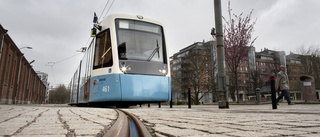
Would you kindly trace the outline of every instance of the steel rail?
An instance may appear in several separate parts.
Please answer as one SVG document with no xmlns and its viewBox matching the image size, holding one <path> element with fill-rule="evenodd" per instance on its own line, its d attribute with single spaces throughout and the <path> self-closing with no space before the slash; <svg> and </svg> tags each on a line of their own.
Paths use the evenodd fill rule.
<svg viewBox="0 0 320 137">
<path fill-rule="evenodd" d="M 138 133 L 139 137 L 152 137 L 148 130 L 147 129 L 144 125 L 138 118 L 131 114 L 127 112 L 122 110 L 116 109 L 116 110 L 118 114 L 118 118 L 111 128 L 110 129 L 104 136 L 105 137 L 130 137 L 130 131 L 129 122 L 129 118 L 132 119 L 133 122 L 135 126 L 136 132 Z"/>
</svg>

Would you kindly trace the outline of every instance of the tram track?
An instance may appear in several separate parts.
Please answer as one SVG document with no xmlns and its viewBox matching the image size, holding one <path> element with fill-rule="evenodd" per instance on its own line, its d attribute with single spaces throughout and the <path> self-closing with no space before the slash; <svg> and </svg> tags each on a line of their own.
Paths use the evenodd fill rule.
<svg viewBox="0 0 320 137">
<path fill-rule="evenodd" d="M 116 121 L 110 129 L 104 136 L 105 137 L 151 137 L 151 135 L 147 129 L 144 125 L 138 118 L 131 114 L 123 110 L 117 109 L 114 111 L 117 111 L 118 115 L 118 119 Z"/>
</svg>

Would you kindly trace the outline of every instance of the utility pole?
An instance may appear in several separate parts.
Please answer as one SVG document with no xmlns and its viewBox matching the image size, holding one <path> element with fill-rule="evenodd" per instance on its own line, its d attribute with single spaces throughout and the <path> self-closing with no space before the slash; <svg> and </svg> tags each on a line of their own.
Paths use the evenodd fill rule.
<svg viewBox="0 0 320 137">
<path fill-rule="evenodd" d="M 214 29 L 211 30 L 211 34 L 214 38 L 214 35 L 216 35 L 217 47 L 217 55 L 218 75 L 218 89 L 217 89 L 219 101 L 219 108 L 221 109 L 225 108 L 229 108 L 228 95 L 228 91 L 229 79 L 226 75 L 225 66 L 225 55 L 223 41 L 223 30 L 222 19 L 221 4 L 221 0 L 214 0 L 214 10 L 215 16 L 216 34 L 214 33 Z"/>
</svg>

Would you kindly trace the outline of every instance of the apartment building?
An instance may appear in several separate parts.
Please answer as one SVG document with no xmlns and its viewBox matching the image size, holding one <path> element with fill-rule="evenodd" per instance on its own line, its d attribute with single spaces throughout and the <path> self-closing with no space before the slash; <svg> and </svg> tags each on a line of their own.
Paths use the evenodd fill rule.
<svg viewBox="0 0 320 137">
<path fill-rule="evenodd" d="M 262 101 L 266 101 L 271 100 L 270 76 L 275 76 L 279 70 L 280 65 L 287 65 L 287 71 L 290 82 L 290 95 L 293 100 L 302 100 L 301 89 L 300 75 L 304 74 L 302 67 L 301 55 L 291 53 L 288 55 L 283 51 L 276 51 L 265 48 L 259 52 L 256 52 L 254 47 L 250 47 L 247 55 L 243 60 L 238 69 L 238 83 L 239 97 L 240 101 L 256 101 L 256 92 L 258 89 L 262 97 Z M 194 96 L 199 96 L 200 102 L 207 103 L 215 102 L 217 100 L 215 97 L 215 89 L 217 69 L 216 69 L 216 53 L 214 43 L 215 42 L 212 41 L 208 42 L 197 42 L 183 49 L 176 53 L 171 57 L 172 83 L 173 99 L 182 101 L 187 99 L 186 92 L 189 87 Z M 193 74 L 204 75 L 201 79 L 202 86 L 198 85 L 194 88 L 192 83 L 191 85 L 190 78 L 195 79 L 197 78 L 190 76 L 191 68 L 196 66 L 195 65 L 191 65 L 190 58 L 198 58 L 197 65 L 206 64 L 201 67 L 207 69 L 207 71 L 199 71 L 202 73 L 195 73 L 198 71 L 193 70 Z M 198 57 L 200 53 L 208 58 L 202 59 Z M 230 76 L 230 71 L 226 65 L 226 74 Z M 198 88 L 200 93 L 196 95 L 194 94 Z M 236 91 L 230 91 L 229 87 L 229 94 L 233 92 L 236 93 Z M 228 100 L 233 101 L 230 96 Z M 233 86 L 231 82 L 229 86 Z M 232 94 L 237 98 L 236 94 Z M 319 92 L 316 93 L 319 97 Z"/>
<path fill-rule="evenodd" d="M 43 72 L 37 71 L 36 72 L 37 74 L 40 79 L 46 87 L 45 98 L 45 102 L 48 102 L 49 100 L 49 87 L 50 83 L 48 81 L 48 74 Z"/>
<path fill-rule="evenodd" d="M 187 91 L 190 87 L 192 95 L 195 99 L 197 96 L 196 102 L 201 103 L 211 103 L 216 100 L 214 95 L 215 89 L 215 83 L 216 67 L 215 63 L 216 57 L 216 52 L 214 46 L 214 42 L 212 41 L 206 42 L 197 42 L 183 49 L 176 53 L 170 58 L 171 62 L 172 72 L 172 83 L 173 99 L 177 101 L 177 100 L 182 101 L 187 101 Z"/>
</svg>

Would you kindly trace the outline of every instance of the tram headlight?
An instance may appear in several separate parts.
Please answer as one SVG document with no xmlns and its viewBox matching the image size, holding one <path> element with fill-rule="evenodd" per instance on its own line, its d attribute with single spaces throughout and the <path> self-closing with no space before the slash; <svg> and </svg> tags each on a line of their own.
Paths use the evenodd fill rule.
<svg viewBox="0 0 320 137">
<path fill-rule="evenodd" d="M 122 72 L 126 72 L 127 68 L 126 67 L 122 67 L 121 70 Z"/>
<path fill-rule="evenodd" d="M 167 70 L 165 69 L 159 69 L 159 72 L 163 74 L 161 75 L 166 75 L 167 74 Z"/>
<path fill-rule="evenodd" d="M 121 71 L 124 72 L 130 71 L 131 69 L 131 67 L 123 66 L 122 68 L 121 66 Z"/>
<path fill-rule="evenodd" d="M 127 73 L 126 72 L 131 70 L 131 67 L 127 66 L 123 63 L 120 68 L 120 69 L 123 73 Z"/>
</svg>

